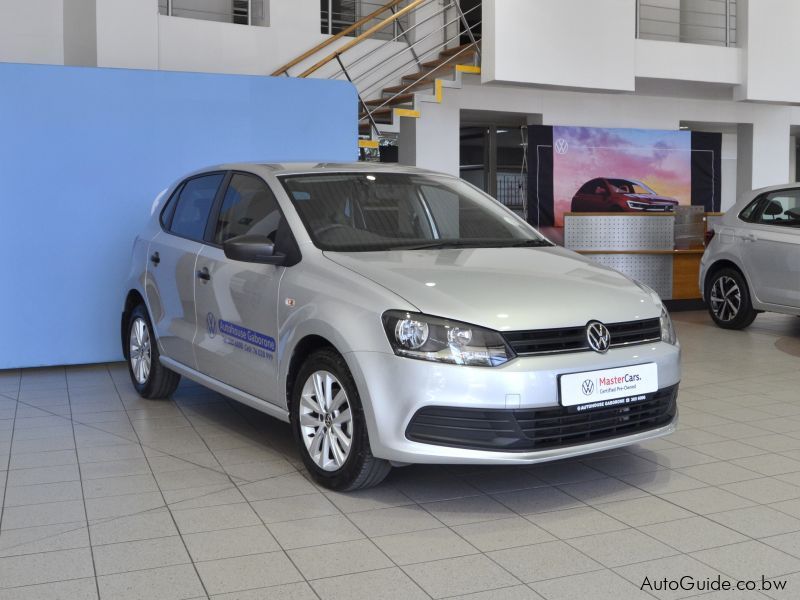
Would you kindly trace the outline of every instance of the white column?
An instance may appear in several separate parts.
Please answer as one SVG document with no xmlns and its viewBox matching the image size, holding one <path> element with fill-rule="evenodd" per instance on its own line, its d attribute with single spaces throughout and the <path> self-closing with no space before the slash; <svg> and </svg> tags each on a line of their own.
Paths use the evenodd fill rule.
<svg viewBox="0 0 800 600">
<path fill-rule="evenodd" d="M 421 119 L 402 118 L 399 139 L 399 162 L 405 165 L 416 166 L 459 176 L 460 142 L 459 132 L 460 124 L 460 111 L 456 108 L 447 108 L 444 104 L 422 103 L 421 108 Z"/>
<path fill-rule="evenodd" d="M 784 118 L 783 111 L 773 111 L 759 116 L 753 124 L 752 147 L 752 188 L 757 188 L 790 182 L 789 169 L 789 143 L 790 129 L 788 121 Z"/>
</svg>

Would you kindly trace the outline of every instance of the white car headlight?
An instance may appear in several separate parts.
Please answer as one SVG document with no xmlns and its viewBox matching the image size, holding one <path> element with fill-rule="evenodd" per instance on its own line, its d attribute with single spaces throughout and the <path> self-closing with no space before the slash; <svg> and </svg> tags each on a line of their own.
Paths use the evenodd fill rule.
<svg viewBox="0 0 800 600">
<path fill-rule="evenodd" d="M 677 339 L 672 320 L 666 308 L 662 304 L 660 320 L 661 328 L 661 337 L 662 341 L 673 345 L 676 345 Z"/>
<path fill-rule="evenodd" d="M 392 349 L 399 356 L 437 362 L 471 366 L 498 366 L 513 358 L 514 354 L 500 333 L 492 330 L 464 323 L 421 314 L 402 311 L 387 311 L 383 316 L 383 324 Z"/>
</svg>

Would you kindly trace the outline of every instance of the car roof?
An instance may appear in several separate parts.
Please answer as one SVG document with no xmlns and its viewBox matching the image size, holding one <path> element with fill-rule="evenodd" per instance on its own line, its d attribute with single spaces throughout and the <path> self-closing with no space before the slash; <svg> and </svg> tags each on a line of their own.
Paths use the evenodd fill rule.
<svg viewBox="0 0 800 600">
<path fill-rule="evenodd" d="M 274 175 L 303 174 L 342 172 L 375 172 L 408 173 L 431 174 L 436 172 L 419 168 L 387 163 L 349 162 L 340 163 L 332 162 L 290 162 L 280 163 L 258 162 L 239 162 L 218 165 L 202 169 L 197 172 L 220 170 L 267 171 Z"/>
</svg>

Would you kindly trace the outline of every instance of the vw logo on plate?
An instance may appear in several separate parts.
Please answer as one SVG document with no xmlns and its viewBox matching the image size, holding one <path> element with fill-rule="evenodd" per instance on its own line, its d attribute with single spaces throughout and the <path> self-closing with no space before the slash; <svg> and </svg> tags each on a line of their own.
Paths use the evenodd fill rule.
<svg viewBox="0 0 800 600">
<path fill-rule="evenodd" d="M 594 390 L 594 382 L 590 379 L 586 379 L 582 384 L 582 391 L 584 395 L 588 396 L 592 394 Z"/>
<path fill-rule="evenodd" d="M 557 154 L 562 155 L 567 153 L 569 148 L 568 143 L 565 139 L 559 138 L 555 143 L 555 150 Z"/>
<path fill-rule="evenodd" d="M 588 343 L 591 349 L 599 353 L 603 353 L 607 352 L 610 346 L 610 332 L 604 324 L 598 321 L 590 321 L 586 327 L 586 335 Z"/>
</svg>

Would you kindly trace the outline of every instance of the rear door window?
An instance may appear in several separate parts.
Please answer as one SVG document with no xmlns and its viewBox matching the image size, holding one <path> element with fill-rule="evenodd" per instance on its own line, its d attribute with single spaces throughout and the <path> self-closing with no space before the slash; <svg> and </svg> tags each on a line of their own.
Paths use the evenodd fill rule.
<svg viewBox="0 0 800 600">
<path fill-rule="evenodd" d="M 175 235 L 202 242 L 210 214 L 219 187 L 224 177 L 222 173 L 214 174 L 201 176 L 190 179 L 185 183 L 178 199 L 171 225 L 170 231 Z"/>
</svg>

